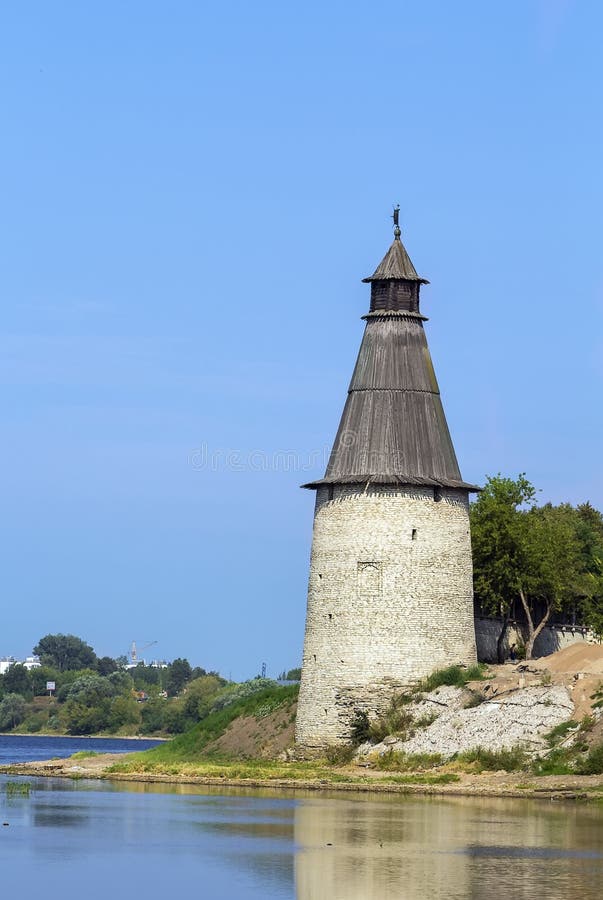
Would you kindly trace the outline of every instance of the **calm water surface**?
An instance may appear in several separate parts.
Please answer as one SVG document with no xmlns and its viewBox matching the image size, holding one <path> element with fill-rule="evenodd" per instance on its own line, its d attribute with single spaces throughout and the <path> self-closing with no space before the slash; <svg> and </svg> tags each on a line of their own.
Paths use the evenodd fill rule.
<svg viewBox="0 0 603 900">
<path fill-rule="evenodd" d="M 0 735 L 0 765 L 50 759 L 54 757 L 66 758 L 76 752 L 84 750 L 91 750 L 101 753 L 133 752 L 141 751 L 156 745 L 160 742 L 150 739 L 129 739 L 40 736 L 36 735 L 28 736 L 11 734 L 9 735 Z"/>
<path fill-rule="evenodd" d="M 49 779 L 20 779 L 0 777 L 0 824 L 0 854 L 3 894 L 60 900 L 189 897 L 211 900 L 292 900 L 363 900 L 448 898 L 564 900 L 600 898 L 603 886 L 603 811 L 601 807 L 530 801 L 295 793 Z M 28 797 L 6 793 L 8 780 L 25 782 L 32 788 Z"/>
</svg>

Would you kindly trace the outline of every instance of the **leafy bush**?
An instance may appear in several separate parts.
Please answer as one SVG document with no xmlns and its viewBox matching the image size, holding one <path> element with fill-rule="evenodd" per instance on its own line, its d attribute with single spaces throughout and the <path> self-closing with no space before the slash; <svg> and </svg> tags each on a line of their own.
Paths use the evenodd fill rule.
<svg viewBox="0 0 603 900">
<path fill-rule="evenodd" d="M 114 694 L 108 679 L 90 670 L 83 670 L 78 672 L 64 673 L 61 686 L 57 692 L 56 697 L 59 703 L 63 703 L 70 699 L 79 699 L 83 702 L 91 702 L 101 697 L 108 697 Z"/>
<path fill-rule="evenodd" d="M 350 763 L 354 757 L 355 753 L 355 747 L 352 745 L 330 745 L 325 752 L 325 758 L 329 764 L 338 766 Z"/>
<path fill-rule="evenodd" d="M 125 695 L 119 695 L 111 701 L 108 726 L 110 730 L 115 732 L 125 726 L 129 726 L 127 730 L 131 733 L 133 725 L 137 732 L 142 721 L 140 705 L 133 697 Z"/>
<path fill-rule="evenodd" d="M 351 722 L 351 737 L 353 745 L 357 746 L 369 740 L 370 734 L 370 722 L 367 712 L 363 710 L 356 710 L 353 718 Z"/>
<path fill-rule="evenodd" d="M 23 722 L 23 729 L 28 733 L 34 734 L 48 728 L 48 716 L 46 710 L 33 713 L 27 714 Z"/>
<path fill-rule="evenodd" d="M 373 722 L 370 724 L 369 733 L 369 739 L 376 743 L 380 742 L 390 735 L 395 735 L 404 739 L 411 735 L 414 722 L 412 714 L 407 710 L 405 701 L 399 696 L 393 698 L 387 710 Z"/>
<path fill-rule="evenodd" d="M 242 700 L 255 694 L 266 690 L 281 689 L 277 682 L 266 678 L 258 677 L 239 684 L 228 684 L 216 697 L 212 703 L 208 713 L 214 713 L 226 708 L 229 705 L 238 703 Z"/>
<path fill-rule="evenodd" d="M 574 772 L 575 760 L 575 752 L 574 748 L 567 748 L 557 747 L 545 756 L 534 760 L 531 767 L 533 773 L 538 776 L 555 775 L 566 775 Z"/>
<path fill-rule="evenodd" d="M 577 764 L 576 771 L 582 775 L 588 775 L 603 774 L 603 743 L 592 748 L 586 757 Z"/>
<path fill-rule="evenodd" d="M 27 707 L 25 699 L 19 694 L 15 693 L 7 693 L 0 703 L 0 729 L 15 728 L 24 719 Z"/>
<path fill-rule="evenodd" d="M 149 734 L 161 731 L 166 729 L 166 713 L 168 706 L 167 702 L 162 698 L 153 698 L 141 705 L 141 718 L 142 722 L 140 731 L 144 734 Z"/>
<path fill-rule="evenodd" d="M 206 675 L 194 679 L 187 684 L 183 698 L 183 709 L 186 716 L 190 721 L 191 726 L 200 720 L 212 710 L 214 702 L 226 686 L 224 679 L 212 674 Z"/>
<path fill-rule="evenodd" d="M 90 706 L 75 699 L 68 699 L 61 710 L 61 720 L 67 733 L 73 735 L 87 735 L 101 732 L 109 728 L 110 718 L 110 701 L 106 698 L 96 705 Z"/>
<path fill-rule="evenodd" d="M 456 756 L 457 760 L 463 763 L 476 763 L 479 770 L 494 771 L 500 770 L 511 771 L 518 771 L 526 768 L 528 764 L 528 756 L 525 750 L 519 747 L 497 751 L 493 751 L 480 747 L 461 753 Z"/>
</svg>

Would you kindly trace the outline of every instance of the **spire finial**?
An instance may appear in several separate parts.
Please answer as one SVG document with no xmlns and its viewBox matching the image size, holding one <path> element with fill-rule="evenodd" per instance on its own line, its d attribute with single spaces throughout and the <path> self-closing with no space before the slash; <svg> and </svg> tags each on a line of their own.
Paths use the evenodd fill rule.
<svg viewBox="0 0 603 900">
<path fill-rule="evenodd" d="M 395 239 L 399 239 L 401 235 L 401 230 L 399 226 L 399 213 L 400 207 L 398 203 L 397 205 L 393 207 L 393 211 L 392 218 L 394 222 L 394 233 Z"/>
</svg>

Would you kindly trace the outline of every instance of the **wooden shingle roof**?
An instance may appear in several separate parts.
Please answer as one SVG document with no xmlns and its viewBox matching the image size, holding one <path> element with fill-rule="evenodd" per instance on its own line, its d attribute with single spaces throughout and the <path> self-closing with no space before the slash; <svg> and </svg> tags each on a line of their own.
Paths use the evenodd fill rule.
<svg viewBox="0 0 603 900">
<path fill-rule="evenodd" d="M 462 479 L 446 420 L 423 326 L 424 318 L 418 311 L 418 298 L 416 312 L 388 309 L 370 312 L 366 317 L 366 327 L 338 431 L 324 478 L 303 486 L 310 488 L 331 484 L 365 484 L 416 485 L 457 488 L 470 491 L 480 490 Z M 426 282 L 418 276 L 401 242 L 396 238 L 374 275 L 365 281 L 391 280 Z"/>
<path fill-rule="evenodd" d="M 401 240 L 400 235 L 396 232 L 396 237 L 375 271 L 371 276 L 363 279 L 363 282 L 369 283 L 374 281 L 389 280 L 396 279 L 410 281 L 414 281 L 425 284 L 430 283 L 426 280 L 418 275 L 410 258 Z"/>
</svg>

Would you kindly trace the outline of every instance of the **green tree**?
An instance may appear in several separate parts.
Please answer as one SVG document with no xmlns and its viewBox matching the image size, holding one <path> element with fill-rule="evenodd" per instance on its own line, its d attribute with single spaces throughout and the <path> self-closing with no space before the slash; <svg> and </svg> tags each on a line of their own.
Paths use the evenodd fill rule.
<svg viewBox="0 0 603 900">
<path fill-rule="evenodd" d="M 563 610 L 573 615 L 577 603 L 590 612 L 590 618 L 603 630 L 603 582 L 601 561 L 603 557 L 603 518 L 588 503 L 575 510 L 570 504 L 535 506 L 535 490 L 523 474 L 516 481 L 499 475 L 488 480 L 483 492 L 471 508 L 472 543 L 474 562 L 474 587 L 476 597 L 489 612 L 500 615 L 502 624 L 497 646 L 499 662 L 503 661 L 502 647 L 513 603 L 518 599 L 524 612 L 526 659 L 531 658 L 535 641 L 554 613 Z"/>
<path fill-rule="evenodd" d="M 30 673 L 22 664 L 17 663 L 10 666 L 2 677 L 3 685 L 3 690 L 5 694 L 18 694 L 28 698 L 32 698 L 32 685 Z"/>
<path fill-rule="evenodd" d="M 133 697 L 122 694 L 114 698 L 111 703 L 109 718 L 109 726 L 111 730 L 115 732 L 124 726 L 136 726 L 134 730 L 137 731 L 141 724 L 142 718 L 140 706 L 144 705 L 139 703 Z M 128 728 L 131 734 L 132 727 Z"/>
<path fill-rule="evenodd" d="M 525 529 L 524 542 L 527 566 L 519 581 L 518 592 L 526 620 L 526 659 L 531 659 L 535 640 L 550 619 L 552 613 L 569 607 L 583 590 L 584 584 L 579 545 L 575 525 L 574 510 L 566 504 L 555 507 L 549 504 L 539 508 L 535 507 L 523 513 Z"/>
<path fill-rule="evenodd" d="M 192 669 L 187 659 L 177 658 L 168 667 L 166 681 L 166 690 L 170 696 L 174 696 L 180 693 L 184 686 L 191 680 L 192 674 Z"/>
<path fill-rule="evenodd" d="M 31 669 L 30 675 L 32 690 L 34 696 L 42 696 L 47 694 L 46 683 L 49 681 L 54 681 L 57 688 L 60 687 L 60 677 L 57 670 L 46 666 L 42 666 Z"/>
<path fill-rule="evenodd" d="M 0 729 L 14 728 L 24 719 L 26 710 L 26 703 L 23 697 L 17 693 L 7 693 L 0 703 Z"/>
<path fill-rule="evenodd" d="M 40 639 L 33 652 L 40 657 L 42 664 L 55 668 L 61 672 L 68 670 L 77 670 L 96 667 L 97 658 L 93 649 L 80 638 L 73 635 L 49 634 Z"/>
<path fill-rule="evenodd" d="M 106 730 L 110 722 L 110 700 L 106 698 L 91 706 L 74 698 L 67 701 L 62 708 L 60 715 L 63 726 L 66 732 L 73 735 L 87 735 L 96 733 Z"/>
<path fill-rule="evenodd" d="M 599 638 L 603 638 L 603 515 L 588 502 L 577 506 L 575 511 L 576 519 L 576 528 L 580 549 L 584 577 L 580 602 L 580 612 L 582 620 L 595 632 Z"/>
<path fill-rule="evenodd" d="M 117 663 L 113 658 L 106 656 L 97 659 L 97 669 L 100 675 L 104 676 L 109 675 L 114 672 L 118 671 L 119 667 Z"/>
<path fill-rule="evenodd" d="M 172 734 L 178 734 L 186 731 L 187 720 L 184 711 L 182 701 L 180 699 L 165 702 L 165 709 L 163 717 L 163 726 L 166 731 Z"/>
<path fill-rule="evenodd" d="M 529 567 L 524 506 L 530 508 L 534 504 L 535 489 L 522 473 L 516 480 L 500 475 L 488 478 L 485 487 L 471 506 L 470 513 L 474 576 L 474 588 L 476 597 L 486 611 L 501 618 L 501 628 L 497 641 L 497 656 L 500 663 L 504 661 L 504 644 L 513 602 L 518 597 L 518 593 Z"/>
<path fill-rule="evenodd" d="M 70 684 L 62 686 L 57 695 L 58 700 L 62 702 L 72 700 L 90 707 L 98 705 L 106 698 L 110 698 L 120 693 L 120 688 L 113 685 L 109 679 L 94 673 L 81 675 Z"/>
<path fill-rule="evenodd" d="M 143 663 L 139 663 L 136 667 L 128 670 L 138 690 L 145 690 L 150 686 L 159 684 L 161 676 L 161 670 L 156 667 L 147 666 Z"/>
<path fill-rule="evenodd" d="M 226 683 L 224 679 L 214 675 L 204 675 L 189 682 L 184 693 L 182 704 L 184 713 L 191 724 L 200 720 L 210 712 L 212 702 Z"/>
<path fill-rule="evenodd" d="M 146 734 L 155 733 L 164 730 L 165 726 L 165 715 L 166 709 L 169 705 L 168 701 L 161 697 L 155 697 L 142 704 L 141 714 L 142 718 L 142 732 Z"/>
</svg>

